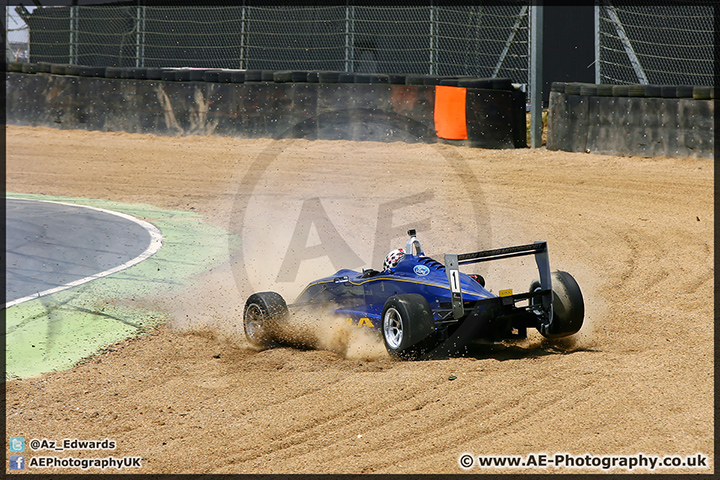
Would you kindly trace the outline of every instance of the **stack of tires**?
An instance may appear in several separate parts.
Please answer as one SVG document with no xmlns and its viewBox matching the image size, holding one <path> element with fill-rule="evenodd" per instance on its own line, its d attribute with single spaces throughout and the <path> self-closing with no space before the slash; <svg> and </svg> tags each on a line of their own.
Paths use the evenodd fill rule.
<svg viewBox="0 0 720 480">
<path fill-rule="evenodd" d="M 570 95 L 593 96 L 616 97 L 670 98 L 691 98 L 699 100 L 710 100 L 715 98 L 715 88 L 710 86 L 696 86 L 682 85 L 678 86 L 670 85 L 659 85 L 651 84 L 647 85 L 635 84 L 629 85 L 597 84 L 581 83 L 553 82 L 551 86 L 551 91 Z"/>
<path fill-rule="evenodd" d="M 56 75 L 66 75 L 88 77 L 99 77 L 115 79 L 157 80 L 179 82 L 251 83 L 258 82 L 291 83 L 312 83 L 335 84 L 341 83 L 364 84 L 388 84 L 433 86 L 437 85 L 499 90 L 514 90 L 510 78 L 482 78 L 458 76 L 351 73 L 336 71 L 312 71 L 290 70 L 277 71 L 267 70 L 257 70 L 185 68 L 108 67 L 42 63 L 7 62 L 6 72 L 27 74 L 46 73 Z"/>
</svg>

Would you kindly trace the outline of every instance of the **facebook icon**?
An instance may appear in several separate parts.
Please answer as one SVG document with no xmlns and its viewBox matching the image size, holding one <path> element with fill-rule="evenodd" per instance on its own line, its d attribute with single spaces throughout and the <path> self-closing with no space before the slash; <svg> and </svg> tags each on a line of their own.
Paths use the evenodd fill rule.
<svg viewBox="0 0 720 480">
<path fill-rule="evenodd" d="M 24 455 L 10 455 L 10 469 L 13 470 L 24 470 L 25 464 L 25 460 Z"/>
</svg>

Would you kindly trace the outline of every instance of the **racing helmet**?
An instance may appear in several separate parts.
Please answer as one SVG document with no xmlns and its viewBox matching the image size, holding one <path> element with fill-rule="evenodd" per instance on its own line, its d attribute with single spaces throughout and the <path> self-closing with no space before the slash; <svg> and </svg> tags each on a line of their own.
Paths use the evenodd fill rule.
<svg viewBox="0 0 720 480">
<path fill-rule="evenodd" d="M 383 270 L 386 271 L 391 268 L 395 268 L 400 261 L 405 256 L 405 252 L 403 248 L 399 248 L 392 251 L 387 255 L 385 260 L 383 264 Z"/>
</svg>

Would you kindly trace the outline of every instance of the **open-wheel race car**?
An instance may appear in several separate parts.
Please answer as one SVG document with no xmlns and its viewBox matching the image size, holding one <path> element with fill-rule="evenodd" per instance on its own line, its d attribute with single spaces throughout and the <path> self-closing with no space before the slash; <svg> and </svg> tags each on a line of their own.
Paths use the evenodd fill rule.
<svg viewBox="0 0 720 480">
<path fill-rule="evenodd" d="M 543 242 L 461 254 L 445 254 L 443 264 L 425 255 L 414 230 L 408 230 L 410 236 L 405 250 L 399 249 L 388 256 L 383 271 L 367 269 L 360 272 L 343 269 L 332 275 L 310 283 L 293 304 L 287 305 L 282 296 L 274 292 L 257 292 L 247 299 L 244 311 L 244 328 L 248 341 L 255 346 L 266 347 L 283 341 L 277 333 L 289 316 L 299 312 L 316 314 L 319 322 L 329 314 L 341 316 L 354 325 L 379 330 L 389 355 L 403 359 L 416 359 L 440 346 L 454 346 L 478 342 L 496 343 L 503 340 L 527 338 L 527 328 L 535 328 L 546 338 L 557 338 L 572 335 L 580 330 L 584 317 L 584 303 L 581 291 L 575 279 L 567 272 L 550 270 L 547 243 Z M 463 265 L 534 254 L 540 277 L 532 282 L 527 292 L 513 294 L 512 290 L 500 290 L 496 296 L 485 288 L 485 280 L 479 275 L 461 273 L 458 268 Z"/>
</svg>

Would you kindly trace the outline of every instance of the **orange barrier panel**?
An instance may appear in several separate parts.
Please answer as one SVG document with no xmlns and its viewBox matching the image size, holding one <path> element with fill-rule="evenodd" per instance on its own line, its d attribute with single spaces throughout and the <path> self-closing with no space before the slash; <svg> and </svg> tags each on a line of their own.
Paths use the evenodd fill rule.
<svg viewBox="0 0 720 480">
<path fill-rule="evenodd" d="M 454 140 L 464 140 L 468 138 L 467 133 L 466 110 L 466 99 L 467 89 L 463 87 L 445 86 L 436 86 L 435 91 L 435 95 L 434 118 L 436 133 L 439 138 Z"/>
</svg>

